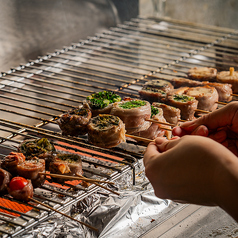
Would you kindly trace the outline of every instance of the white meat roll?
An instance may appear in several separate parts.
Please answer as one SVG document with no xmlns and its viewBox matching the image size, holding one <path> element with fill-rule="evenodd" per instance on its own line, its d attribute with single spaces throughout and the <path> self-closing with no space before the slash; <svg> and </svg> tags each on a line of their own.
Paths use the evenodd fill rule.
<svg viewBox="0 0 238 238">
<path fill-rule="evenodd" d="M 200 81 L 216 81 L 217 71 L 217 69 L 208 67 L 194 67 L 189 70 L 187 74 L 190 79 L 192 79 Z"/>
<path fill-rule="evenodd" d="M 218 94 L 219 95 L 218 100 L 222 102 L 230 102 L 232 99 L 232 93 L 233 93 L 232 89 L 232 85 L 227 83 L 208 82 L 207 83 L 206 81 L 202 83 L 205 85 L 209 85 L 207 86 L 213 87 L 217 90 Z"/>
<path fill-rule="evenodd" d="M 238 93 L 238 71 L 234 71 L 234 68 L 232 67 L 230 67 L 230 71 L 222 71 L 217 74 L 217 81 L 221 83 L 227 83 L 232 85 L 233 94 L 234 93 Z"/>
<path fill-rule="evenodd" d="M 224 102 L 228 102 L 232 100 L 232 85 L 227 83 L 219 83 L 215 82 L 203 81 L 202 82 L 194 80 L 183 78 L 173 78 L 171 82 L 175 88 L 188 87 L 195 87 L 207 85 L 212 87 L 216 88 L 217 91 L 219 96 L 219 101 Z"/>
<path fill-rule="evenodd" d="M 136 133 L 133 133 L 133 135 L 149 139 L 153 140 L 155 138 L 164 136 L 171 137 L 171 132 L 163 129 L 160 129 L 161 125 L 163 128 L 167 128 L 171 129 L 171 127 L 169 126 L 164 125 L 155 123 L 152 123 L 150 127 L 146 130 L 140 131 Z M 153 106 L 151 106 L 152 114 L 151 120 L 152 119 L 158 122 L 166 122 L 166 121 L 163 115 L 163 111 L 161 108 L 157 108 Z"/>
<path fill-rule="evenodd" d="M 98 116 L 91 118 L 91 119 L 88 125 L 88 141 L 94 145 L 97 146 L 105 148 L 109 148 L 114 147 L 121 143 L 126 141 L 125 134 L 125 125 L 119 117 L 113 115 L 105 114 L 99 114 Z"/>
<path fill-rule="evenodd" d="M 181 110 L 178 108 L 173 107 L 163 103 L 154 102 L 152 105 L 152 106 L 160 108 L 163 110 L 163 115 L 165 119 L 167 122 L 172 124 L 177 125 L 179 121 L 181 118 Z"/>
<path fill-rule="evenodd" d="M 186 95 L 170 95 L 166 98 L 165 103 L 169 105 L 180 109 L 181 113 L 181 119 L 186 120 L 193 120 L 194 118 L 195 111 L 197 108 L 198 102 L 194 97 Z"/>
<path fill-rule="evenodd" d="M 151 123 L 145 120 L 150 119 L 151 115 L 151 106 L 149 102 L 144 100 L 127 98 L 120 102 L 113 103 L 113 107 L 111 111 L 111 114 L 117 116 L 122 120 L 125 125 L 126 130 L 128 134 L 134 133 L 139 131 L 148 129 L 150 127 Z"/>
<path fill-rule="evenodd" d="M 202 110 L 209 111 L 213 111 L 217 108 L 218 104 L 217 105 L 218 99 L 218 94 L 217 90 L 213 87 L 207 86 L 208 85 L 201 87 L 194 87 L 190 88 L 187 90 L 185 92 L 186 95 L 194 97 L 198 100 L 198 104 L 197 108 Z"/>
<path fill-rule="evenodd" d="M 203 82 L 198 81 L 185 78 L 173 78 L 171 81 L 171 82 L 174 87 L 174 88 L 187 87 L 193 87 L 202 86 L 203 84 Z"/>
</svg>

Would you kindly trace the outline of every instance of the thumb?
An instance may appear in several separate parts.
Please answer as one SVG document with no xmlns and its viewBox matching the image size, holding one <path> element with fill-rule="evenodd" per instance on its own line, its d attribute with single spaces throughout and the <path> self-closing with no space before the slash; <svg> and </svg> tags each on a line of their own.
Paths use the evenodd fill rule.
<svg viewBox="0 0 238 238">
<path fill-rule="evenodd" d="M 180 137 L 173 137 L 173 138 L 169 140 L 165 140 L 161 138 L 160 139 L 159 137 L 155 139 L 155 143 L 157 147 L 160 152 L 164 152 L 172 148 L 177 145 L 180 141 Z"/>
</svg>

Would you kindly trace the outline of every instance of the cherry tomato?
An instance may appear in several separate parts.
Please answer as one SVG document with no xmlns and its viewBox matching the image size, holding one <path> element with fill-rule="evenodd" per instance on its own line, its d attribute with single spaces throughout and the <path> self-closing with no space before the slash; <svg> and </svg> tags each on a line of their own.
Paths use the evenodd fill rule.
<svg viewBox="0 0 238 238">
<path fill-rule="evenodd" d="M 20 190 L 24 188 L 28 183 L 28 182 L 25 178 L 21 177 L 14 177 L 11 181 L 9 185 L 10 190 L 12 191 L 16 190 Z"/>
</svg>

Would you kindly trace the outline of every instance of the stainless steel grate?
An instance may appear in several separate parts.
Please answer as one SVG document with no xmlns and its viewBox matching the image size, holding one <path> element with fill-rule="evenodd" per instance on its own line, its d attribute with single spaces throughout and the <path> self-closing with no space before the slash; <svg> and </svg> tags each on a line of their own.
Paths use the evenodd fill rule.
<svg viewBox="0 0 238 238">
<path fill-rule="evenodd" d="M 221 70 L 238 66 L 238 31 L 230 29 L 187 23 L 165 18 L 136 18 L 88 39 L 48 54 L 19 67 L 1 74 L 0 83 L 0 154 L 2 158 L 10 152 L 15 150 L 21 141 L 27 138 L 47 137 L 54 141 L 60 150 L 74 151 L 83 155 L 83 168 L 89 177 L 93 177 L 109 180 L 115 180 L 132 169 L 133 173 L 138 158 L 142 158 L 142 152 L 144 148 L 132 143 L 117 147 L 113 149 L 103 149 L 87 144 L 87 137 L 62 137 L 56 119 L 63 113 L 79 105 L 89 94 L 103 90 L 113 90 L 122 96 L 139 97 L 137 91 L 143 83 L 152 77 L 170 79 L 175 76 L 184 76 L 188 69 L 195 66 L 213 66 Z M 0 219 L 2 223 L 0 230 L 4 236 L 16 236 L 49 217 L 53 213 L 39 206 L 27 205 L 32 208 L 21 211 L 14 210 L 0 204 Z M 55 188 L 55 184 L 47 183 L 41 189 L 37 189 L 35 196 L 60 210 L 78 201 L 95 192 L 98 188 L 93 185 L 86 189 L 77 185 L 77 191 L 72 190 L 72 186 L 67 184 L 67 188 Z M 18 207 L 27 207 L 20 202 L 17 202 Z M 3 200 L 12 201 L 7 195 Z"/>
</svg>

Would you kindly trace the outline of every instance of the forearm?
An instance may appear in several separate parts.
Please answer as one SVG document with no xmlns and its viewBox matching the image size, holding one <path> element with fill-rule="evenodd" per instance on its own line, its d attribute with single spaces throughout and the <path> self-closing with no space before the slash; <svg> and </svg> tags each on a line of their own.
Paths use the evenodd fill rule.
<svg viewBox="0 0 238 238">
<path fill-rule="evenodd" d="M 238 195 L 238 158 L 234 157 L 233 157 L 226 159 L 224 163 L 223 161 L 223 166 L 224 166 L 221 170 L 222 175 L 219 178 L 216 185 L 217 187 L 217 195 L 216 193 L 217 204 L 229 214 L 238 222 L 238 205 L 237 201 Z"/>
</svg>

